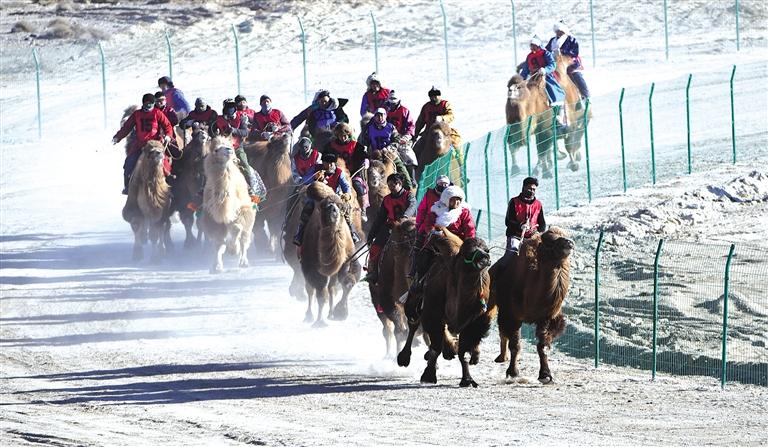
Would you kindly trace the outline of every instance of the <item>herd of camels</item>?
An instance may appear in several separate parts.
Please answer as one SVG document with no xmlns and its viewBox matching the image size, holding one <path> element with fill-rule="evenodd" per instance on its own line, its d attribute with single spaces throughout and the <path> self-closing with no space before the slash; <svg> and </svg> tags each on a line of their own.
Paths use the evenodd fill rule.
<svg viewBox="0 0 768 447">
<path fill-rule="evenodd" d="M 156 140 L 146 144 L 130 181 L 123 217 L 134 230 L 133 260 L 143 259 L 143 244 L 152 243 L 152 259 L 159 260 L 172 248 L 170 237 L 170 216 L 176 211 L 186 230 L 185 249 L 199 245 L 204 237 L 214 254 L 211 272 L 222 272 L 224 254 L 236 255 L 239 267 L 248 267 L 247 252 L 253 241 L 294 269 L 289 291 L 291 295 L 308 303 L 304 319 L 318 327 L 327 325 L 325 319 L 344 320 L 348 315 L 348 301 L 351 290 L 361 277 L 365 243 L 354 243 L 344 215 L 349 215 L 359 235 L 364 235 L 372 219 L 363 219 L 363 212 L 375 213 L 388 192 L 386 177 L 395 171 L 396 151 L 383 151 L 380 159 L 372 160 L 366 172 L 370 205 L 365 211 L 351 187 L 352 200 L 343 201 L 326 185 L 319 182 L 296 188 L 291 177 L 292 134 L 273 135 L 269 140 L 243 143 L 251 166 L 260 174 L 268 192 L 267 199 L 256 208 L 247 193 L 247 183 L 238 168 L 231 138 L 221 135 L 210 138 L 203 127 L 176 131 L 182 155 L 177 161 L 179 174 L 172 192 L 163 175 L 164 145 Z M 420 381 L 436 384 L 436 362 L 440 355 L 449 360 L 458 356 L 462 370 L 461 387 L 478 386 L 469 373 L 469 365 L 478 364 L 480 340 L 488 334 L 493 318 L 497 318 L 502 345 L 496 362 L 508 362 L 507 379 L 519 377 L 520 330 L 523 323 L 535 324 L 540 366 L 538 380 L 544 384 L 553 381 L 545 350 L 566 329 L 561 307 L 570 287 L 569 258 L 574 246 L 564 230 L 554 227 L 523 242 L 519 255 L 506 265 L 492 264 L 487 243 L 479 238 L 460 239 L 446 230 L 441 236 L 431 237 L 425 248 L 436 255 L 425 277 L 423 291 L 419 299 L 408 298 L 410 256 L 417 235 L 414 218 L 404 218 L 395 224 L 379 260 L 379 281 L 368 284 L 372 302 L 379 303 L 384 312 L 377 312 L 386 344 L 386 356 L 391 358 L 396 349 L 398 365 L 409 366 L 413 339 L 421 334 L 429 347 L 423 358 L 428 362 Z M 515 74 L 509 82 L 506 110 L 512 156 L 525 142 L 524 124 L 531 115 L 536 136 L 540 167 L 545 177 L 553 162 L 551 134 L 547 134 L 553 115 L 547 104 L 543 77 L 534 75 L 527 82 Z M 415 149 L 422 167 L 452 150 L 454 132 L 447 123 L 437 122 L 420 138 Z M 567 107 L 571 123 L 564 139 L 571 169 L 578 169 L 583 117 L 577 107 Z M 304 245 L 299 249 L 290 242 L 299 222 L 300 204 L 309 197 L 317 203 L 305 230 Z M 572 105 L 578 101 L 578 90 L 570 83 L 559 59 L 560 80 Z M 204 185 L 203 205 L 196 211 L 187 206 Z M 339 288 L 342 296 L 334 302 Z"/>
</svg>

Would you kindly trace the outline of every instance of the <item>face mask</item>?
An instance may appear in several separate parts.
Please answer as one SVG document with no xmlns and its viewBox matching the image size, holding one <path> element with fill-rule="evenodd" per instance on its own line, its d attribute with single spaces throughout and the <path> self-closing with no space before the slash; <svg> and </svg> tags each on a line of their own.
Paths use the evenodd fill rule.
<svg viewBox="0 0 768 447">
<path fill-rule="evenodd" d="M 235 114 L 235 108 L 230 107 L 230 108 L 225 109 L 224 114 L 226 116 L 234 116 Z"/>
<path fill-rule="evenodd" d="M 155 107 L 161 110 L 163 110 L 166 106 L 166 104 L 164 103 L 157 103 L 156 102 Z"/>
<path fill-rule="evenodd" d="M 435 187 L 436 192 L 441 193 L 445 190 L 446 186 L 441 184 Z"/>
<path fill-rule="evenodd" d="M 143 111 L 147 112 L 151 110 L 154 106 L 154 104 L 150 103 L 146 103 L 148 104 L 143 104 L 142 109 Z"/>
<path fill-rule="evenodd" d="M 263 113 L 267 113 L 272 110 L 271 104 L 262 104 L 261 107 L 261 112 Z"/>
<path fill-rule="evenodd" d="M 535 194 L 533 191 L 524 191 L 523 194 L 524 197 L 528 199 L 530 199 L 534 198 Z"/>
</svg>

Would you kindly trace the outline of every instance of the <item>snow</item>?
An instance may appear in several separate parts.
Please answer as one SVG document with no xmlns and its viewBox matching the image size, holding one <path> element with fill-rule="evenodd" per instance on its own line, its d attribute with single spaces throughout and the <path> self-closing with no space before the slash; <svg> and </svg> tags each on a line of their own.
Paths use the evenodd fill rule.
<svg viewBox="0 0 768 447">
<path fill-rule="evenodd" d="M 305 105 L 296 15 L 301 16 L 308 35 L 309 91 L 324 86 L 351 100 L 353 117 L 373 62 L 369 11 L 375 10 L 380 34 L 379 53 L 382 76 L 416 112 L 431 84 L 439 84 L 457 112 L 457 127 L 469 141 L 503 125 L 504 88 L 513 66 L 509 3 L 445 1 L 451 28 L 451 84 L 445 86 L 440 9 L 434 2 L 391 2 L 380 10 L 378 2 L 353 2 L 257 2 L 252 10 L 219 2 L 193 6 L 185 2 L 75 5 L 58 15 L 112 35 L 104 45 L 108 60 L 108 126 L 103 127 L 98 59 L 93 43 L 27 39 L 19 34 L 3 34 L 0 79 L 0 428 L 2 445 L 522 445 L 765 445 L 768 441 L 768 393 L 765 388 L 731 382 L 722 391 L 716 378 L 660 374 L 653 382 L 648 371 L 604 365 L 596 369 L 590 360 L 571 358 L 555 348 L 549 358 L 556 383 L 544 387 L 536 381 L 537 357 L 530 347 L 522 353 L 520 382 L 505 383 L 505 365 L 492 363 L 499 345 L 495 331 L 481 344 L 481 362 L 471 370 L 480 389 L 459 389 L 459 362 L 438 361 L 438 386 L 420 386 L 422 346 L 416 347 L 409 369 L 385 359 L 381 329 L 363 283 L 350 296 L 350 319 L 317 331 L 302 322 L 306 305 L 288 296 L 289 268 L 251 250 L 252 268 L 238 270 L 229 258 L 222 275 L 209 275 L 210 253 L 181 251 L 182 225 L 173 224 L 178 254 L 159 265 L 130 262 L 132 233 L 120 216 L 122 150 L 109 145 L 124 107 L 138 100 L 168 70 L 162 33 L 167 27 L 174 41 L 176 82 L 190 100 L 203 95 L 215 105 L 235 89 L 230 25 L 249 20 L 253 31 L 241 34 L 242 90 L 251 101 L 266 91 L 289 117 Z M 762 2 L 742 0 L 742 49 L 735 53 L 730 2 L 670 2 L 670 62 L 664 62 L 662 11 L 657 2 L 595 3 L 598 66 L 592 69 L 588 12 L 580 1 L 517 4 L 518 57 L 525 55 L 525 39 L 534 31 L 549 37 L 549 11 L 561 7 L 581 41 L 596 113 L 593 152 L 597 178 L 617 169 L 615 108 L 620 88 L 628 88 L 625 102 L 632 152 L 644 149 L 648 87 L 657 81 L 656 104 L 662 109 L 683 95 L 688 72 L 695 75 L 697 107 L 723 119 L 722 123 L 699 122 L 694 133 L 700 153 L 730 154 L 727 83 L 733 63 L 738 65 L 739 163 L 696 169 L 691 176 L 667 176 L 654 187 L 639 187 L 649 179 L 635 181 L 626 195 L 608 186 L 596 200 L 555 211 L 548 202 L 548 221 L 580 234 L 605 230 L 613 244 L 630 244 L 652 237 L 766 249 L 768 97 L 752 90 L 768 73 L 768 8 Z M 3 1 L 0 30 L 23 19 L 43 29 L 55 7 Z M 680 144 L 684 139 L 679 108 L 657 114 L 657 144 Z M 38 46 L 42 66 L 44 137 L 38 142 L 30 47 Z M 757 318 L 767 313 L 744 300 L 742 311 Z M 483 190 L 472 191 L 472 203 L 480 205 Z"/>
</svg>

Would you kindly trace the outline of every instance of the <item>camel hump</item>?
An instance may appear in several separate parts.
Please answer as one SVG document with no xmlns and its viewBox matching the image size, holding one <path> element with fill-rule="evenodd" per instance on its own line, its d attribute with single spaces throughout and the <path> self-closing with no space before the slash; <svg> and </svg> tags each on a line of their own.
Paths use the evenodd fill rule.
<svg viewBox="0 0 768 447">
<path fill-rule="evenodd" d="M 315 181 L 310 184 L 307 188 L 306 192 L 308 197 L 316 201 L 321 201 L 324 199 L 335 195 L 335 191 L 327 185 L 323 183 Z"/>
</svg>

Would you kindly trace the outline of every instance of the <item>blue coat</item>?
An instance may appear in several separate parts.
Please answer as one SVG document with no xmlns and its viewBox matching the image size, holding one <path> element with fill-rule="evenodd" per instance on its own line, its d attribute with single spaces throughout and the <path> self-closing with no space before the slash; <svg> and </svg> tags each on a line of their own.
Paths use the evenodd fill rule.
<svg viewBox="0 0 768 447">
<path fill-rule="evenodd" d="M 562 105 L 565 99 L 565 93 L 554 75 L 556 64 L 552 53 L 546 50 L 542 49 L 542 58 L 532 51 L 527 58 L 527 62 L 523 67 L 520 73 L 526 80 L 530 75 L 532 70 L 537 70 L 540 68 L 544 68 L 546 72 L 545 83 L 545 88 L 549 101 L 551 105 Z"/>
<path fill-rule="evenodd" d="M 573 35 L 568 35 L 559 49 L 560 54 L 571 57 L 573 59 L 573 63 L 568 68 L 569 73 L 574 70 L 582 68 L 579 53 L 579 45 L 577 40 Z M 548 42 L 546 49 L 551 52 L 555 52 L 558 39 L 556 35 Z"/>
</svg>

